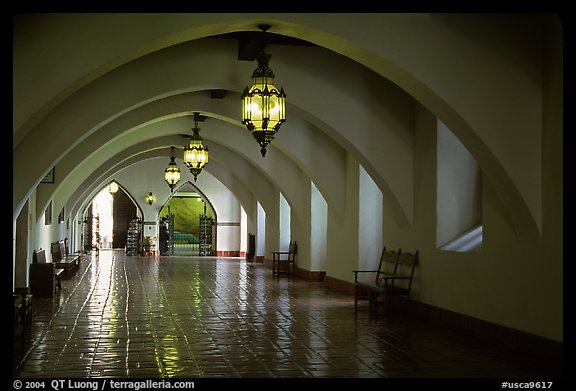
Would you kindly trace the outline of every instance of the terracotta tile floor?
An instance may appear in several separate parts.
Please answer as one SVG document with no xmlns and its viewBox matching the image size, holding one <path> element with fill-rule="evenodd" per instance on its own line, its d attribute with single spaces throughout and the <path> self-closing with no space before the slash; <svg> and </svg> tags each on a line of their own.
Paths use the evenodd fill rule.
<svg viewBox="0 0 576 391">
<path fill-rule="evenodd" d="M 365 306 L 355 309 L 352 297 L 324 288 L 322 283 L 272 276 L 271 269 L 261 264 L 248 263 L 238 258 L 192 257 L 128 257 L 121 251 L 101 251 L 99 258 L 87 256 L 75 276 L 63 282 L 62 291 L 53 299 L 35 299 L 32 331 L 21 362 L 16 351 L 14 360 L 21 363 L 14 372 L 15 377 L 120 377 L 153 378 L 176 377 L 298 377 L 487 378 L 518 378 L 559 375 L 560 369 L 547 369 L 536 360 L 504 351 L 482 341 L 467 339 L 455 332 L 408 318 L 398 313 L 387 313 L 371 319 Z"/>
</svg>

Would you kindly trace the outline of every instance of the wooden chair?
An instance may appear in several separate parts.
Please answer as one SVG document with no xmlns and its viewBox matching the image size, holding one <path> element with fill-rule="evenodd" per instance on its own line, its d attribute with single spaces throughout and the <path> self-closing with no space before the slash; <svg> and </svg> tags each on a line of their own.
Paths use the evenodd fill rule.
<svg viewBox="0 0 576 391">
<path fill-rule="evenodd" d="M 378 270 L 354 270 L 355 276 L 355 305 L 357 305 L 359 298 L 368 298 L 370 309 L 376 311 L 379 298 L 386 304 L 388 296 L 409 298 L 416 264 L 418 263 L 419 253 L 418 249 L 415 253 L 407 252 L 388 250 L 384 247 L 380 260 Z M 361 275 L 369 275 L 371 278 L 360 278 Z"/>
<path fill-rule="evenodd" d="M 256 247 L 256 238 L 254 234 L 249 233 L 248 236 L 248 250 L 246 254 L 246 260 L 251 262 L 254 261 L 255 257 Z"/>
<path fill-rule="evenodd" d="M 289 250 L 284 252 L 280 251 L 272 251 L 273 259 L 273 275 L 279 276 L 281 274 L 286 274 L 292 277 L 294 273 L 295 257 L 297 253 L 297 245 L 295 241 L 291 241 L 289 245 Z"/>
</svg>

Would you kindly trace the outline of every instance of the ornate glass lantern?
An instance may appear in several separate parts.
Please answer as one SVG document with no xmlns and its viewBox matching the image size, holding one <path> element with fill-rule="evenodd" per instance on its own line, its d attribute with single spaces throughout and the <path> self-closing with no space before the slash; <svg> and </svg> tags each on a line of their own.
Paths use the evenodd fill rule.
<svg viewBox="0 0 576 391">
<path fill-rule="evenodd" d="M 119 189 L 119 188 L 118 184 L 114 181 L 112 181 L 108 186 L 108 190 L 110 194 L 114 195 Z"/>
<path fill-rule="evenodd" d="M 203 141 L 199 134 L 200 130 L 198 127 L 198 123 L 199 113 L 194 113 L 194 117 L 195 125 L 193 129 L 193 133 L 189 145 L 185 147 L 183 160 L 194 177 L 194 181 L 196 181 L 197 177 L 208 162 L 208 148 L 203 143 Z"/>
<path fill-rule="evenodd" d="M 181 175 L 180 170 L 177 166 L 175 160 L 174 152 L 174 148 L 172 145 L 171 150 L 170 162 L 165 171 L 165 181 L 169 186 L 172 192 L 176 184 L 180 181 Z"/>
<path fill-rule="evenodd" d="M 282 87 L 278 89 L 274 84 L 274 73 L 268 65 L 271 55 L 262 51 L 257 57 L 258 66 L 252 75 L 253 83 L 250 88 L 246 87 L 242 95 L 242 122 L 252 133 L 257 142 L 261 147 L 261 153 L 264 158 L 266 152 L 266 147 L 272 140 L 282 124 L 285 122 L 285 100 L 286 96 Z M 265 25 L 258 25 L 264 32 L 271 26 Z"/>
</svg>

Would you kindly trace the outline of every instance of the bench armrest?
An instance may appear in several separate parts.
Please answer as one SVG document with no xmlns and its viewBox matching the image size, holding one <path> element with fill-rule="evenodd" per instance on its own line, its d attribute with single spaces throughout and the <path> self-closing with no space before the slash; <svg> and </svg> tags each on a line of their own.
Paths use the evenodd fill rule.
<svg viewBox="0 0 576 391">
<path fill-rule="evenodd" d="M 355 275 L 355 283 L 358 282 L 357 278 L 359 273 L 379 273 L 379 271 L 377 270 L 353 270 L 353 272 Z"/>
<path fill-rule="evenodd" d="M 411 277 L 410 276 L 400 275 L 387 274 L 381 273 L 383 275 L 379 278 L 387 280 L 390 279 L 411 279 Z"/>
<path fill-rule="evenodd" d="M 289 258 L 294 256 L 295 252 L 285 251 L 272 251 L 273 259 L 274 262 L 293 262 L 294 260 Z M 280 258 L 285 257 L 285 260 Z"/>
</svg>

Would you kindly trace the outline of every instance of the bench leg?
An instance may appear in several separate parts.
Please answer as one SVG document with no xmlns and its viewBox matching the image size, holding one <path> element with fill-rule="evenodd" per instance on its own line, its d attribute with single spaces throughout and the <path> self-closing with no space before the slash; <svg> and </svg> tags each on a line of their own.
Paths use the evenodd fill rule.
<svg viewBox="0 0 576 391">
<path fill-rule="evenodd" d="M 61 290 L 61 277 L 60 275 L 56 275 L 55 278 L 56 278 L 56 282 L 54 291 L 56 292 L 56 288 L 59 288 L 57 289 Z"/>
<path fill-rule="evenodd" d="M 369 298 L 369 309 L 373 314 L 377 314 L 378 304 L 378 293 L 371 290 L 370 289 Z"/>
</svg>

